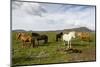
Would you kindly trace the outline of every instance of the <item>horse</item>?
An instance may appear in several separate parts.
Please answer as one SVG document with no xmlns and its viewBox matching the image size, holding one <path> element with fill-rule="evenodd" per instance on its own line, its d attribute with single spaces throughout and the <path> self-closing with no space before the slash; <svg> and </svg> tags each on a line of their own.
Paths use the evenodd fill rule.
<svg viewBox="0 0 100 67">
<path fill-rule="evenodd" d="M 39 46 L 39 41 L 42 40 L 44 40 L 44 43 L 47 43 L 48 41 L 48 36 L 43 34 L 44 35 L 41 35 L 37 33 L 32 33 L 32 37 L 34 37 L 37 41 Z"/>
<path fill-rule="evenodd" d="M 48 36 L 46 35 L 41 35 L 37 38 L 38 44 L 39 46 L 39 40 L 44 40 L 44 43 L 47 43 L 48 41 Z"/>
<path fill-rule="evenodd" d="M 77 36 L 78 36 L 80 40 L 86 41 L 90 41 L 91 37 L 90 39 L 90 35 L 89 32 L 77 32 Z"/>
<path fill-rule="evenodd" d="M 35 39 L 34 39 L 29 35 L 26 33 L 21 32 L 17 33 L 17 40 L 21 40 L 23 42 L 22 47 L 22 48 L 26 47 L 26 44 L 27 42 L 31 44 L 29 45 L 33 47 L 35 46 Z"/>
<path fill-rule="evenodd" d="M 57 42 L 60 38 L 60 41 L 63 34 L 63 32 L 62 32 L 58 34 L 56 34 L 56 40 Z"/>
<path fill-rule="evenodd" d="M 68 47 L 68 49 L 71 48 L 71 42 L 72 38 L 73 38 L 77 37 L 75 35 L 75 31 L 71 31 L 73 32 L 69 32 L 68 34 L 63 34 L 62 39 L 63 37 L 64 44 L 65 46 L 67 41 L 68 43 L 67 49 Z"/>
<path fill-rule="evenodd" d="M 33 33 L 32 31 L 32 36 L 35 37 L 37 37 L 41 35 L 37 33 Z"/>
</svg>

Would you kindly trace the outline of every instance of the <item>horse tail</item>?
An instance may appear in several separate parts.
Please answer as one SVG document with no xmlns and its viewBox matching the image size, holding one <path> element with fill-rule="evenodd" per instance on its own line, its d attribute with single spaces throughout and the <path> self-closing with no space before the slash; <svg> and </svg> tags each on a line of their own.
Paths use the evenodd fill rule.
<svg viewBox="0 0 100 67">
<path fill-rule="evenodd" d="M 56 41 L 58 41 L 58 37 L 56 35 Z"/>
</svg>

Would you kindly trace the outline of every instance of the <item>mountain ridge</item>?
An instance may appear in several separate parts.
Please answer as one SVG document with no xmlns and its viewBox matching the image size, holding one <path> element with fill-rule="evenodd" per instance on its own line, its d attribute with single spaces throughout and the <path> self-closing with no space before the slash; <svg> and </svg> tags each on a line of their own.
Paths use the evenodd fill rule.
<svg viewBox="0 0 100 67">
<path fill-rule="evenodd" d="M 11 30 L 14 32 L 54 32 L 67 31 L 71 31 L 84 32 L 94 32 L 94 30 L 92 30 L 86 27 L 79 27 L 77 28 L 73 28 L 61 30 L 55 30 L 43 31 L 35 31 L 31 30 L 27 31 L 22 29 Z"/>
</svg>

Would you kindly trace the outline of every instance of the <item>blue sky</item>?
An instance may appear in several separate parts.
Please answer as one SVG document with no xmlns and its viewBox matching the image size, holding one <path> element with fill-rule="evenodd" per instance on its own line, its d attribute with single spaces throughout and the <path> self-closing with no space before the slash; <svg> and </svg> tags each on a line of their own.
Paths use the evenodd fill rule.
<svg viewBox="0 0 100 67">
<path fill-rule="evenodd" d="M 89 28 L 90 29 L 95 30 L 95 6 L 84 6 L 78 5 L 62 4 L 55 4 L 41 3 L 21 2 L 13 1 L 12 4 L 12 28 L 13 30 L 18 29 L 30 30 L 37 31 L 43 31 L 56 30 L 60 30 L 72 28 L 85 27 Z"/>
</svg>

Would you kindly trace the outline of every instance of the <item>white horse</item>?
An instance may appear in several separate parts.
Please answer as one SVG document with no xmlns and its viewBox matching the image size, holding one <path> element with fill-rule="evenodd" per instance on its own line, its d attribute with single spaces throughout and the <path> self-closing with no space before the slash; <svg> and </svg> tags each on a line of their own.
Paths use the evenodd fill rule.
<svg viewBox="0 0 100 67">
<path fill-rule="evenodd" d="M 72 38 L 75 38 L 75 31 L 71 31 L 73 32 L 69 32 L 68 34 L 65 34 L 62 36 L 64 43 L 65 46 L 67 41 L 68 43 L 67 49 L 68 47 L 68 49 L 71 48 L 71 42 Z"/>
</svg>

